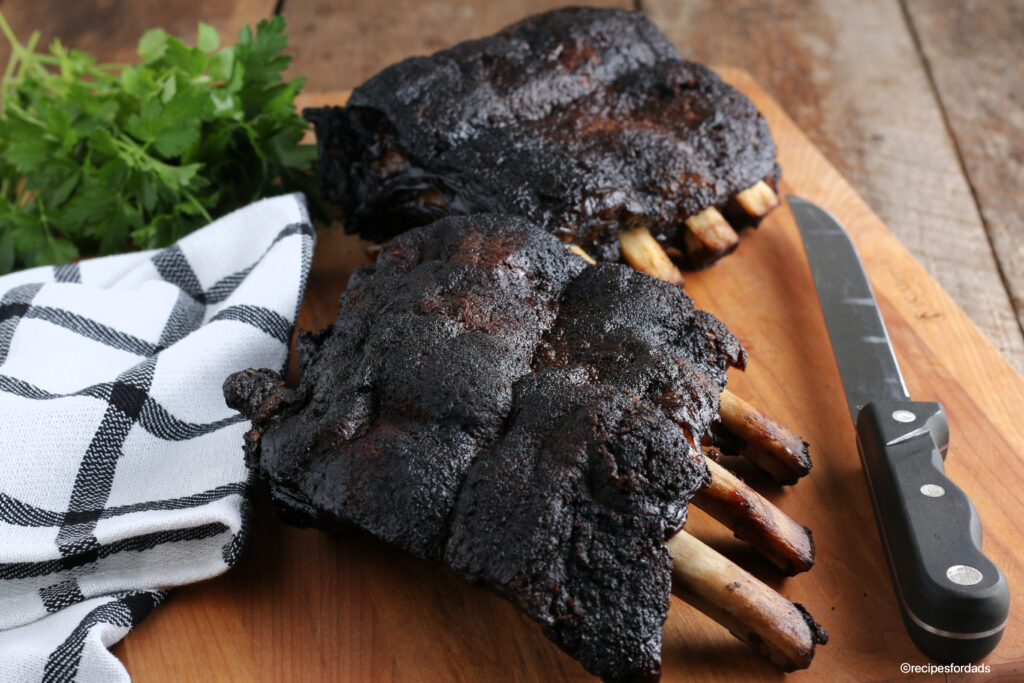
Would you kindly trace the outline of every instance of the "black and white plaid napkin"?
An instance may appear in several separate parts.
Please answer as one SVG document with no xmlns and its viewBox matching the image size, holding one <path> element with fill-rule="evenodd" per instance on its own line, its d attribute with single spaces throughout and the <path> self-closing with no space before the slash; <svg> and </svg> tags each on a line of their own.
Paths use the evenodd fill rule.
<svg viewBox="0 0 1024 683">
<path fill-rule="evenodd" d="M 124 667 L 107 650 L 162 601 L 167 588 L 211 577 L 234 564 L 245 536 L 249 474 L 243 464 L 242 437 L 248 425 L 224 403 L 221 387 L 229 373 L 250 367 L 283 368 L 311 261 L 314 232 L 301 194 L 267 199 L 228 215 L 166 249 L 101 258 L 65 266 L 38 268 L 0 277 L 0 681 L 43 680 L 128 680 Z"/>
</svg>

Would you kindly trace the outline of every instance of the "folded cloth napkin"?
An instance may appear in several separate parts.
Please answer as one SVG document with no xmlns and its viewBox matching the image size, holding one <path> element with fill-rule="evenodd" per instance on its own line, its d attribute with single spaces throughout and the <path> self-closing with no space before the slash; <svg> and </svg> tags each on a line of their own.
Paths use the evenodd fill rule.
<svg viewBox="0 0 1024 683">
<path fill-rule="evenodd" d="M 221 386 L 229 373 L 250 367 L 283 368 L 311 261 L 314 234 L 302 195 L 287 195 L 259 202 L 224 217 L 163 250 L 124 254 L 64 266 L 37 268 L 0 277 L 0 681 L 43 680 L 129 680 L 123 665 L 107 650 L 164 599 L 166 589 L 220 574 L 235 562 L 245 538 L 249 476 L 243 461 L 244 420 L 224 403 Z"/>
</svg>

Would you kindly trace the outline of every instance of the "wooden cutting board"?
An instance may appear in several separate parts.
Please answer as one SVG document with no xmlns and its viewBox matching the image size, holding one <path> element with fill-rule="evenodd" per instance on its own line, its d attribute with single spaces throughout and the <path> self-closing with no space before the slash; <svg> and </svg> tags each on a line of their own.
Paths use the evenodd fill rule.
<svg viewBox="0 0 1024 683">
<path fill-rule="evenodd" d="M 533 622 L 490 592 L 466 585 L 446 571 L 364 536 L 338 537 L 282 525 L 261 495 L 257 501 L 247 550 L 236 568 L 215 580 L 181 589 L 114 649 L 136 681 L 239 680 L 565 681 L 591 679 L 579 665 L 546 640 Z M 812 444 L 813 472 L 793 488 L 776 487 L 748 467 L 740 473 L 795 519 L 812 528 L 817 544 L 817 565 L 806 574 L 784 579 L 774 568 L 696 509 L 687 528 L 808 609 L 832 634 L 808 671 L 791 674 L 800 680 L 914 679 L 900 674 L 900 663 L 927 663 L 910 642 L 898 614 L 855 445 L 855 437 L 806 259 L 790 211 L 782 206 L 755 231 L 745 231 L 739 250 L 709 270 L 687 275 L 686 291 L 702 306 L 724 319 L 752 356 L 746 373 L 733 373 L 729 388 L 803 435 Z M 1001 645 L 984 661 L 999 675 L 1024 677 L 1024 564 L 1016 550 L 1024 547 L 1024 382 L 791 121 L 745 72 L 720 68 L 723 77 L 751 97 L 766 116 L 778 145 L 785 190 L 818 203 L 833 213 L 852 234 L 867 268 L 913 397 L 944 402 L 953 434 L 946 471 L 974 499 L 985 529 L 985 550 L 1006 574 L 1012 594 L 1011 618 Z M 664 681 L 780 679 L 783 675 L 712 621 L 674 597 L 664 631 Z M 298 326 L 316 329 L 335 319 L 338 296 L 354 266 L 367 261 L 361 242 L 335 228 L 321 230 Z M 344 93 L 308 97 L 306 103 L 341 103 Z"/>
</svg>

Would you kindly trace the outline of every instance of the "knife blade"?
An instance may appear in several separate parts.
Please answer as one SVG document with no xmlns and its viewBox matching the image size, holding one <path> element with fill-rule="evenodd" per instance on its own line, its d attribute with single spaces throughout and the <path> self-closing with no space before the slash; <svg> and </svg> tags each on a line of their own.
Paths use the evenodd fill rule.
<svg viewBox="0 0 1024 683">
<path fill-rule="evenodd" d="M 982 529 L 975 507 L 966 494 L 944 474 L 944 462 L 949 442 L 949 426 L 941 403 L 911 401 L 885 326 L 859 256 L 848 234 L 831 214 L 809 201 L 790 195 L 788 200 L 802 238 L 856 432 L 860 456 L 878 528 L 903 619 L 913 641 L 921 652 L 941 662 L 974 662 L 993 650 L 1002 636 L 1009 616 L 1009 589 L 1004 575 L 982 551 Z"/>
</svg>

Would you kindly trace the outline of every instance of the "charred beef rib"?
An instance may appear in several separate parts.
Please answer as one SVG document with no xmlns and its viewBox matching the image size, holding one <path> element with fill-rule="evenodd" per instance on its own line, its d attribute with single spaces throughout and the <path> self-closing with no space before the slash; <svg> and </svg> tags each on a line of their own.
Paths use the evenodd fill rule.
<svg viewBox="0 0 1024 683">
<path fill-rule="evenodd" d="M 318 169 L 326 196 L 343 211 L 346 229 L 378 242 L 446 215 L 493 212 L 523 215 L 566 242 L 575 243 L 600 260 L 619 260 L 619 232 L 647 231 L 691 267 L 708 264 L 737 245 L 736 234 L 722 215 L 738 226 L 754 223 L 778 202 L 774 190 L 779 174 L 774 145 L 765 120 L 750 101 L 703 65 L 682 60 L 669 39 L 641 13 L 609 9 L 567 8 L 531 17 L 486 38 L 465 42 L 431 56 L 410 58 L 387 68 L 353 91 L 346 106 L 308 109 L 303 113 L 315 125 L 319 151 Z"/>
<path fill-rule="evenodd" d="M 546 635 L 593 673 L 612 681 L 655 680 L 660 669 L 661 634 L 669 603 L 673 560 L 664 543 L 685 524 L 689 500 L 712 479 L 699 447 L 717 413 L 728 367 L 745 363 L 744 351 L 717 318 L 698 310 L 681 289 L 617 264 L 588 265 L 552 237 L 517 216 L 450 217 L 401 235 L 382 250 L 375 266 L 353 274 L 334 325 L 299 340 L 301 384 L 293 390 L 272 370 L 250 370 L 234 374 L 224 383 L 227 402 L 253 420 L 245 445 L 248 463 L 267 479 L 278 508 L 289 522 L 329 529 L 353 525 L 418 556 L 444 564 L 469 581 L 492 589 L 540 623 Z M 822 633 L 803 611 L 766 587 L 769 628 L 802 633 L 796 654 L 780 656 L 783 667 L 806 666 Z M 729 592 L 757 591 L 757 581 L 746 574 Z M 757 646 L 773 637 L 751 632 L 747 640 Z M 724 621 L 742 638 L 744 626 Z"/>
</svg>

